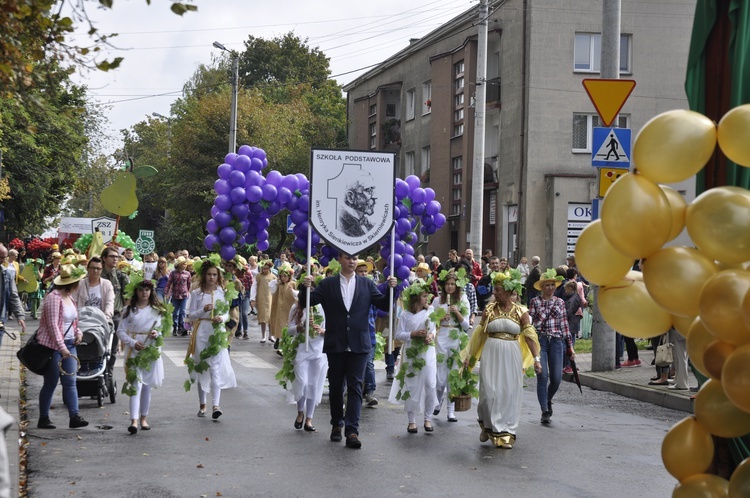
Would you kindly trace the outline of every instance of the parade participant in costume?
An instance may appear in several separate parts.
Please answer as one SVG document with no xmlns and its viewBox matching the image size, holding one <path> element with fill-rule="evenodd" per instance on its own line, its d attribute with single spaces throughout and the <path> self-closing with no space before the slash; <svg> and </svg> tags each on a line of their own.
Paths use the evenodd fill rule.
<svg viewBox="0 0 750 498">
<path fill-rule="evenodd" d="M 257 278 L 260 268 L 257 262 L 257 256 L 250 256 L 248 259 L 248 264 L 247 266 L 248 272 L 251 276 L 253 282 Z M 254 305 L 254 302 L 250 302 L 250 315 L 258 315 Z M 248 296 L 249 299 L 249 293 Z"/>
<path fill-rule="evenodd" d="M 239 265 L 238 255 L 233 259 L 228 261 L 224 261 L 224 265 L 226 285 L 232 287 L 236 290 L 237 296 L 230 301 L 229 319 L 226 325 L 229 334 L 230 350 L 232 339 L 235 335 L 236 330 L 239 338 L 241 334 L 238 330 L 240 319 L 240 312 L 241 296 L 244 291 L 242 283 L 237 276 L 237 269 Z"/>
<path fill-rule="evenodd" d="M 547 269 L 534 285 L 537 290 L 541 291 L 541 295 L 532 299 L 529 305 L 529 315 L 538 334 L 540 349 L 542 372 L 537 375 L 537 396 L 542 411 L 541 424 L 549 424 L 552 413 L 552 398 L 557 391 L 562 380 L 563 358 L 567 347 L 571 359 L 575 357 L 569 326 L 566 315 L 565 304 L 563 300 L 554 296 L 554 291 L 561 283 L 563 278 L 557 275 L 556 269 Z"/>
<path fill-rule="evenodd" d="M 124 348 L 126 379 L 122 392 L 130 396 L 130 424 L 128 428 L 129 434 L 136 434 L 140 423 L 141 430 L 151 430 L 147 418 L 150 406 L 152 387 L 161 387 L 164 377 L 164 369 L 161 357 L 161 349 L 164 333 L 169 333 L 170 325 L 167 311 L 157 298 L 154 281 L 143 279 L 137 274 L 132 276 L 124 294 L 130 301 L 123 314 L 117 333 Z"/>
<path fill-rule="evenodd" d="M 258 322 L 260 326 L 262 335 L 260 343 L 265 343 L 267 338 L 266 329 L 271 317 L 271 312 L 272 300 L 270 286 L 270 282 L 275 281 L 275 277 L 271 272 L 271 268 L 274 263 L 270 260 L 264 260 L 259 265 L 261 269 L 254 278 L 250 296 L 251 303 L 251 307 L 255 309 L 257 313 Z M 274 346 L 277 347 L 277 345 L 274 340 Z"/>
<path fill-rule="evenodd" d="M 187 269 L 188 262 L 182 256 L 176 260 L 174 269 L 169 275 L 165 289 L 166 298 L 171 301 L 174 307 L 173 316 L 173 336 L 179 335 L 186 336 L 187 332 L 184 321 L 187 303 L 188 298 L 190 294 L 190 286 L 192 275 Z"/>
<path fill-rule="evenodd" d="M 291 388 L 287 393 L 287 402 L 297 404 L 297 416 L 294 423 L 295 430 L 303 429 L 309 432 L 317 431 L 312 424 L 315 407 L 321 402 L 328 368 L 327 358 L 323 351 L 323 347 L 325 331 L 325 316 L 321 304 L 312 307 L 313 312 L 309 319 L 309 345 L 305 346 L 305 323 L 308 319 L 308 310 L 296 303 L 290 309 L 287 333 L 292 339 L 290 348 L 284 350 L 284 364 L 291 363 L 293 367 L 294 377 Z M 316 277 L 317 284 L 323 277 Z"/>
<path fill-rule="evenodd" d="M 78 314 L 76 304 L 70 296 L 86 273 L 85 270 L 72 265 L 65 265 L 60 267 L 58 276 L 53 279 L 55 287 L 44 299 L 40 323 L 36 338 L 40 344 L 55 350 L 44 374 L 44 383 L 39 393 L 39 408 L 40 414 L 37 427 L 43 429 L 56 429 L 49 417 L 53 394 L 59 382 L 63 384 L 63 400 L 69 412 L 69 428 L 87 427 L 88 423 L 79 415 L 76 376 L 78 368 L 76 345 L 81 342 L 82 334 L 77 325 Z"/>
<path fill-rule="evenodd" d="M 436 311 L 442 309 L 445 314 L 441 317 L 436 336 L 435 346 L 437 361 L 436 391 L 437 397 L 437 403 L 434 409 L 433 415 L 437 416 L 441 409 L 443 400 L 448 389 L 448 375 L 451 370 L 458 370 L 461 366 L 460 354 L 462 338 L 469 329 L 469 301 L 462 291 L 468 282 L 465 271 L 462 267 L 458 272 L 442 270 L 440 274 L 440 296 L 435 298 L 431 307 Z M 455 403 L 449 399 L 447 405 L 447 418 L 449 422 L 458 422 L 455 413 Z M 462 341 L 466 343 L 467 338 Z"/>
<path fill-rule="evenodd" d="M 285 262 L 278 268 L 278 274 L 277 279 L 269 281 L 269 290 L 272 297 L 272 301 L 270 313 L 270 331 L 271 337 L 274 341 L 274 349 L 276 349 L 278 354 L 283 354 L 278 348 L 283 329 L 288 323 L 290 309 L 297 299 L 297 294 L 296 285 L 291 279 L 293 273 L 293 269 L 289 263 Z"/>
<path fill-rule="evenodd" d="M 62 254 L 56 251 L 51 254 L 51 263 L 45 267 L 44 272 L 42 276 L 42 282 L 44 285 L 45 289 L 49 288 L 51 284 L 54 279 L 58 274 L 60 270 L 60 263 L 62 259 Z"/>
<path fill-rule="evenodd" d="M 507 449 L 513 448 L 521 415 L 524 369 L 533 365 L 538 376 L 542 370 L 539 355 L 539 345 L 536 333 L 526 310 L 511 300 L 512 292 L 522 292 L 520 271 L 512 269 L 507 272 L 496 273 L 493 279 L 493 293 L 496 300 L 487 305 L 479 326 L 474 331 L 468 346 L 464 353 L 464 368 L 474 368 L 477 360 L 481 359 L 479 377 L 479 401 L 477 409 L 481 443 L 490 439 L 495 446 Z"/>
<path fill-rule="evenodd" d="M 403 291 L 402 296 L 405 308 L 400 316 L 394 332 L 394 337 L 404 342 L 402 347 L 403 353 L 400 358 L 400 367 L 390 391 L 389 401 L 393 403 L 403 403 L 408 417 L 407 433 L 417 433 L 416 418 L 417 413 L 424 413 L 424 431 L 433 433 L 432 418 L 432 409 L 438 405 L 436 393 L 436 354 L 434 345 L 435 333 L 435 324 L 429 316 L 434 311 L 430 305 L 432 297 L 430 293 L 430 283 L 419 279 Z"/>
<path fill-rule="evenodd" d="M 212 419 L 218 419 L 223 413 L 220 407 L 221 390 L 237 387 L 235 375 L 230 362 L 228 351 L 228 332 L 223 324 L 228 320 L 229 303 L 238 294 L 231 289 L 224 291 L 225 282 L 220 266 L 220 258 L 214 254 L 207 259 L 193 264 L 200 285 L 190 293 L 187 317 L 193 324 L 193 331 L 186 359 L 192 382 L 198 383 L 199 401 L 200 405 L 198 416 L 205 417 L 207 394 L 212 394 Z M 211 336 L 217 337 L 212 341 Z"/>
</svg>

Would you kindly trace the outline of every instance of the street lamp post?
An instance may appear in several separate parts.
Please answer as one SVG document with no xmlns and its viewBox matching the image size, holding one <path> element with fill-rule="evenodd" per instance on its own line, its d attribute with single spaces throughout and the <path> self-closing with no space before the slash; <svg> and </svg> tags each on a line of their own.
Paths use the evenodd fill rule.
<svg viewBox="0 0 750 498">
<path fill-rule="evenodd" d="M 152 112 L 152 116 L 158 118 L 166 120 L 168 128 L 167 147 L 167 161 L 169 162 L 171 158 L 171 138 L 172 122 L 172 118 L 163 115 L 157 112 Z M 168 218 L 168 210 L 169 209 L 165 208 L 164 213 L 164 220 L 166 221 Z"/>
<path fill-rule="evenodd" d="M 232 60 L 232 96 L 230 121 L 229 152 L 231 153 L 236 151 L 236 136 L 237 108 L 239 69 L 238 65 L 239 59 L 239 55 L 236 51 L 227 49 L 226 47 L 217 41 L 213 42 L 214 47 L 226 52 L 229 54 Z"/>
</svg>

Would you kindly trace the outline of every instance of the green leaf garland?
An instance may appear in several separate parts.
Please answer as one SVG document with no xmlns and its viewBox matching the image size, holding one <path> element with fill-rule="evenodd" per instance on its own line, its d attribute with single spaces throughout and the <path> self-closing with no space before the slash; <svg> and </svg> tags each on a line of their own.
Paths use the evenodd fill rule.
<svg viewBox="0 0 750 498">
<path fill-rule="evenodd" d="M 150 371 L 153 362 L 159 359 L 161 355 L 160 347 L 164 344 L 164 336 L 171 331 L 173 323 L 172 316 L 173 307 L 169 302 L 158 310 L 162 316 L 160 334 L 145 348 L 127 360 L 125 365 L 126 373 L 126 378 L 122 388 L 122 394 L 131 397 L 137 395 L 137 390 L 136 383 L 141 381 L 138 375 L 138 369 Z"/>
<path fill-rule="evenodd" d="M 226 330 L 226 323 L 222 321 L 218 323 L 212 323 L 213 331 L 209 338 L 209 345 L 201 351 L 197 364 L 192 356 L 185 359 L 184 362 L 188 369 L 188 372 L 191 378 L 183 384 L 186 391 L 190 391 L 191 387 L 196 381 L 191 375 L 195 372 L 200 374 L 206 372 L 209 368 L 208 359 L 219 354 L 221 350 L 225 349 L 229 347 L 229 335 L 230 331 Z M 231 300 L 237 297 L 238 293 L 231 285 L 225 290 L 225 300 L 219 300 L 214 302 L 214 316 L 219 316 L 229 312 Z M 197 328 L 192 333 L 197 333 Z"/>
</svg>

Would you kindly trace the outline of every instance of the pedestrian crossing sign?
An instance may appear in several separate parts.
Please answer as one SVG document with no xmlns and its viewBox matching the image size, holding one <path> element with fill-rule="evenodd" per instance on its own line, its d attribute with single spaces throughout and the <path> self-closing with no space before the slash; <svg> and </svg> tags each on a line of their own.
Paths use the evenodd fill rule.
<svg viewBox="0 0 750 498">
<path fill-rule="evenodd" d="M 630 168 L 631 144 L 631 130 L 623 128 L 607 128 L 593 127 L 592 154 L 592 166 L 597 167 L 626 168 Z"/>
</svg>

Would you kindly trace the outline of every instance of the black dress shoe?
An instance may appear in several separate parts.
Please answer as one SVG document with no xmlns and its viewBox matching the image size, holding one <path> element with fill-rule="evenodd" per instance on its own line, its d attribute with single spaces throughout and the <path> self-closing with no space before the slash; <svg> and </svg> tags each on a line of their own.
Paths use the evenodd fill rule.
<svg viewBox="0 0 750 498">
<path fill-rule="evenodd" d="M 346 447 L 350 448 L 357 449 L 361 448 L 362 444 L 360 440 L 359 439 L 357 434 L 350 434 L 346 439 Z"/>
<path fill-rule="evenodd" d="M 273 348 L 277 350 L 279 349 L 279 343 L 280 339 L 278 338 L 276 338 L 274 342 Z"/>
<path fill-rule="evenodd" d="M 334 442 L 341 442 L 342 440 L 342 431 L 341 427 L 337 426 L 334 426 L 331 431 L 330 440 Z"/>
<path fill-rule="evenodd" d="M 407 432 L 410 433 L 415 434 L 413 433 L 418 433 L 418 429 L 415 424 L 415 426 L 413 427 L 407 426 Z"/>
<path fill-rule="evenodd" d="M 299 421 L 296 419 L 295 418 L 294 424 L 294 428 L 297 430 L 302 429 L 304 420 Z"/>
<path fill-rule="evenodd" d="M 440 408 L 436 408 L 433 412 L 433 416 L 435 416 L 439 415 L 440 412 Z"/>
<path fill-rule="evenodd" d="M 138 428 L 135 426 L 132 425 L 128 427 L 128 431 L 131 435 L 135 435 L 138 431 Z"/>
<path fill-rule="evenodd" d="M 41 429 L 54 429 L 57 427 L 50 421 L 49 417 L 43 417 L 38 420 L 38 422 L 37 427 Z"/>
<path fill-rule="evenodd" d="M 69 424 L 69 428 L 78 428 L 85 427 L 89 425 L 89 423 L 83 419 L 80 415 L 76 415 L 76 416 L 70 418 Z"/>
<path fill-rule="evenodd" d="M 432 432 L 434 431 L 434 427 L 431 425 L 429 425 L 425 424 L 424 427 L 425 432 Z"/>
<path fill-rule="evenodd" d="M 313 426 L 305 424 L 304 426 L 304 430 L 308 432 L 316 432 L 316 428 Z"/>
</svg>

